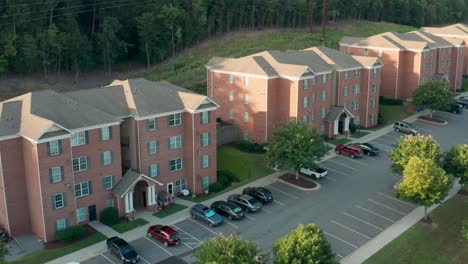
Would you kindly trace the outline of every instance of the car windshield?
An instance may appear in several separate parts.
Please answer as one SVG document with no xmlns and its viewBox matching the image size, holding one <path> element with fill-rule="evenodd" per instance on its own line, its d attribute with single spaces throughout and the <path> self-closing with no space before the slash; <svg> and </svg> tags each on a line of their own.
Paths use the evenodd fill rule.
<svg viewBox="0 0 468 264">
<path fill-rule="evenodd" d="M 215 214 L 214 210 L 210 209 L 206 211 L 205 212 L 205 216 L 208 217 L 213 217 L 216 213 Z"/>
<path fill-rule="evenodd" d="M 240 212 L 243 210 L 239 207 L 235 207 L 234 209 L 233 207 L 233 211 L 236 213 Z"/>
<path fill-rule="evenodd" d="M 417 129 L 416 126 L 415 126 L 412 124 L 408 124 L 408 127 L 411 129 L 416 130 Z"/>
<path fill-rule="evenodd" d="M 169 238 L 173 240 L 178 238 L 178 235 L 176 234 L 172 234 Z"/>
<path fill-rule="evenodd" d="M 364 145 L 367 146 L 372 149 L 375 149 L 376 147 L 369 143 L 365 143 Z"/>
<path fill-rule="evenodd" d="M 131 252 L 135 250 L 129 245 L 125 245 L 120 248 L 121 252 L 123 255 Z"/>
<path fill-rule="evenodd" d="M 253 198 L 251 199 L 249 199 L 248 202 L 252 205 L 256 204 L 257 202 L 257 200 Z"/>
</svg>

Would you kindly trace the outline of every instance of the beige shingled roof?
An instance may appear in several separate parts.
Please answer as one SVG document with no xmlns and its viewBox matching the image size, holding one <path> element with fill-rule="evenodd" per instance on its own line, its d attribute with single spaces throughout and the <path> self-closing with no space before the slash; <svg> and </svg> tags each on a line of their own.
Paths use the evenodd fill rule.
<svg viewBox="0 0 468 264">
<path fill-rule="evenodd" d="M 393 32 L 386 32 L 381 34 L 376 35 L 365 38 L 354 38 L 344 37 L 340 42 L 341 45 L 346 45 L 364 47 L 373 47 L 390 48 L 404 50 L 413 49 L 422 50 L 430 47 L 429 42 L 428 42 L 416 35 L 412 34 L 404 34 Z"/>
<path fill-rule="evenodd" d="M 373 57 L 366 56 L 362 56 L 352 55 L 353 59 L 360 63 L 363 67 L 368 68 L 374 67 L 383 66 L 382 62 L 377 58 Z"/>
<path fill-rule="evenodd" d="M 420 29 L 423 31 L 428 32 L 432 34 L 443 36 L 456 36 L 462 38 L 468 38 L 468 28 L 465 24 L 457 23 L 459 24 L 455 24 L 443 27 L 424 27 Z"/>
</svg>

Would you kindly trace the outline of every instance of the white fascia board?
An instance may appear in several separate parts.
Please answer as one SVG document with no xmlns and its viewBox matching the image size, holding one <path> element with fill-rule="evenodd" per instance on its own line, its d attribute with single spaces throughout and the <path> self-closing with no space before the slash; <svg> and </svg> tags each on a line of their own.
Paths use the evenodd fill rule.
<svg viewBox="0 0 468 264">
<path fill-rule="evenodd" d="M 21 137 L 21 135 L 19 134 L 11 134 L 13 135 L 1 136 L 0 137 L 0 141 L 12 139 Z"/>
<path fill-rule="evenodd" d="M 89 130 L 101 128 L 117 125 L 119 125 L 124 121 L 122 120 L 114 122 L 113 122 L 96 125 L 93 126 L 83 127 L 75 129 L 65 129 L 71 133 L 75 133 L 84 131 Z"/>
<path fill-rule="evenodd" d="M 147 120 L 148 119 L 162 117 L 167 116 L 175 114 L 183 113 L 187 111 L 186 109 L 182 109 L 182 110 L 173 111 L 169 112 L 167 112 L 151 115 L 145 116 L 135 117 L 135 120 L 139 121 L 143 120 Z"/>
</svg>

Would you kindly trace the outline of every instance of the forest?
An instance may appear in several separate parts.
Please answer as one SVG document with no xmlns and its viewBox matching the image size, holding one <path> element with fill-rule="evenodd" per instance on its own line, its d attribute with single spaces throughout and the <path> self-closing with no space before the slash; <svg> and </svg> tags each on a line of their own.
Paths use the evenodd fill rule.
<svg viewBox="0 0 468 264">
<path fill-rule="evenodd" d="M 310 0 L 1 0 L 0 5 L 0 74 L 42 72 L 46 76 L 54 74 L 58 76 L 65 71 L 77 74 L 101 66 L 109 76 L 114 64 L 136 58 L 149 67 L 154 64 L 174 55 L 179 51 L 214 35 L 241 29 L 259 29 L 275 27 L 302 27 L 306 30 L 310 15 Z M 326 15 L 328 21 L 356 19 L 360 20 L 383 21 L 414 26 L 438 25 L 464 21 L 468 18 L 468 0 L 326 0 Z M 314 22 L 317 26 L 322 19 L 322 0 L 314 0 L 313 17 Z"/>
</svg>

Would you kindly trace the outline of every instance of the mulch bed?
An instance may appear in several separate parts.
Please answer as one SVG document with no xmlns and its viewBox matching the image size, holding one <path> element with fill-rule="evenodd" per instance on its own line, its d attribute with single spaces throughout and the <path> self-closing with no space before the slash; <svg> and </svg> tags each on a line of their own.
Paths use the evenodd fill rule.
<svg viewBox="0 0 468 264">
<path fill-rule="evenodd" d="M 458 194 L 463 195 L 468 195 L 468 190 L 462 188 L 462 189 L 459 190 Z"/>
<path fill-rule="evenodd" d="M 436 123 L 443 124 L 445 124 L 445 121 L 440 119 L 434 118 L 432 116 L 432 118 L 428 116 L 419 116 L 418 119 L 421 119 Z"/>
<path fill-rule="evenodd" d="M 52 241 L 54 242 L 48 242 L 44 244 L 44 248 L 47 249 L 52 249 L 61 248 L 85 239 L 95 234 L 97 231 L 90 226 L 88 225 L 87 225 L 82 226 L 86 229 L 86 233 L 83 237 L 72 241 L 66 242 Z"/>
<path fill-rule="evenodd" d="M 298 180 L 296 180 L 296 175 L 287 173 L 289 174 L 285 174 L 279 177 L 282 180 L 300 187 L 310 189 L 317 187 L 317 185 L 316 183 L 312 181 L 307 179 L 300 176 Z"/>
<path fill-rule="evenodd" d="M 428 224 L 432 224 L 432 220 L 430 216 L 428 216 L 427 219 L 422 218 L 420 221 L 421 223 Z"/>
</svg>

